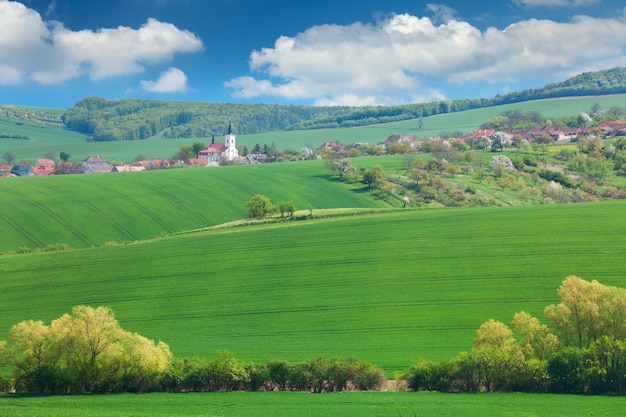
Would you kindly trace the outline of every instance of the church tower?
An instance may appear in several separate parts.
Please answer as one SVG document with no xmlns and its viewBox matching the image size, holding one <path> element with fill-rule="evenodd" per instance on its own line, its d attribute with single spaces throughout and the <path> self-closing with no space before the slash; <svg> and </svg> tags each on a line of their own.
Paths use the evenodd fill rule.
<svg viewBox="0 0 626 417">
<path fill-rule="evenodd" d="M 232 124 L 229 120 L 228 132 L 225 136 L 225 153 L 226 159 L 231 160 L 235 159 L 239 156 L 238 151 L 236 147 L 236 137 L 233 133 L 232 128 Z"/>
</svg>

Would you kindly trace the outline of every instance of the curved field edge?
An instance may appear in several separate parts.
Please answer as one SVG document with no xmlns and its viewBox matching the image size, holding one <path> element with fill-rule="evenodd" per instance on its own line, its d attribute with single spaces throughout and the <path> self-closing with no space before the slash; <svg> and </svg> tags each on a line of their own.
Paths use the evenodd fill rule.
<svg viewBox="0 0 626 417">
<path fill-rule="evenodd" d="M 293 200 L 298 209 L 372 208 L 390 207 L 386 204 L 358 191 L 357 186 L 329 180 L 322 160 L 297 163 L 275 164 L 259 166 L 235 166 L 216 169 L 205 168 L 108 174 L 19 178 L 4 181 L 0 190 L 0 219 L 4 223 L 3 237 L 0 241 L 0 252 L 15 251 L 22 247 L 33 249 L 52 244 L 66 244 L 73 248 L 101 246 L 108 242 L 124 243 L 177 232 L 208 227 L 245 218 L 245 204 L 256 192 L 266 195 L 275 202 Z"/>
<path fill-rule="evenodd" d="M 138 244 L 60 252 L 1 256 L 0 261 L 0 335 L 6 335 L 11 326 L 25 319 L 51 321 L 80 304 L 112 307 L 123 328 L 169 344 L 175 356 L 212 357 L 218 349 L 230 350 L 241 360 L 263 363 L 275 359 L 302 361 L 318 355 L 356 358 L 381 366 L 389 375 L 405 369 L 418 359 L 448 359 L 469 348 L 480 324 L 492 318 L 509 324 L 515 312 L 524 310 L 542 319 L 545 306 L 558 301 L 556 290 L 565 276 L 574 275 L 608 285 L 625 286 L 626 219 L 624 215 L 625 201 L 567 205 L 393 212 L 222 229 L 165 238 Z"/>
<path fill-rule="evenodd" d="M 51 416 L 78 417 L 131 417 L 155 416 L 168 417 L 225 416 L 254 417 L 258 416 L 295 417 L 318 415 L 363 416 L 380 417 L 411 417 L 416 415 L 469 417 L 474 416 L 507 417 L 513 415 L 552 417 L 580 417 L 592 415 L 613 416 L 622 416 L 626 403 L 626 397 L 610 397 L 534 394 L 445 394 L 428 392 L 412 393 L 382 392 L 354 392 L 316 395 L 305 393 L 280 393 L 274 392 L 258 393 L 231 392 L 227 393 L 210 393 L 119 395 L 79 396 L 22 396 L 0 395 L 0 410 L 5 417 L 47 417 Z"/>
</svg>

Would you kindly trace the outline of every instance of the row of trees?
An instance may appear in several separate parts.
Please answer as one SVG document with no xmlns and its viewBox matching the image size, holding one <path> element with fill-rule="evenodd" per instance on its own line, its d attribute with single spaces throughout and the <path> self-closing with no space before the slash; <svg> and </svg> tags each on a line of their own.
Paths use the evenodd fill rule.
<svg viewBox="0 0 626 417">
<path fill-rule="evenodd" d="M 186 391 L 279 390 L 322 392 L 341 391 L 347 389 L 371 390 L 380 387 L 385 379 L 382 370 L 368 363 L 361 363 L 353 358 L 342 359 L 318 357 L 308 361 L 294 364 L 284 361 L 271 361 L 264 365 L 240 362 L 230 352 L 220 351 L 215 360 L 187 359 L 175 359 L 164 342 L 156 343 L 142 336 L 122 330 L 111 310 L 105 307 L 76 306 L 71 314 L 67 314 L 47 325 L 40 321 L 23 321 L 10 330 L 10 344 L 0 341 L 0 366 L 12 368 L 12 377 L 0 377 L 0 391 L 39 393 Z"/>
<path fill-rule="evenodd" d="M 247 213 L 247 218 L 257 219 L 261 219 L 273 213 L 280 213 L 281 217 L 286 217 L 284 216 L 292 217 L 296 209 L 296 204 L 292 201 L 283 201 L 276 203 L 272 203 L 268 197 L 260 194 L 256 194 L 246 203 Z"/>
<path fill-rule="evenodd" d="M 289 391 L 303 391 L 319 393 L 326 392 L 337 392 L 347 390 L 373 390 L 381 387 L 385 379 L 383 371 L 368 363 L 361 363 L 354 358 L 339 359 L 320 356 L 310 360 L 293 364 L 286 361 L 276 360 L 263 365 L 239 362 L 230 352 L 221 351 L 215 360 L 186 359 L 174 362 L 163 379 L 163 388 L 168 391 L 201 392 L 243 390 L 250 391 L 270 390 Z"/>
<path fill-rule="evenodd" d="M 458 391 L 508 391 L 574 393 L 626 393 L 626 289 L 602 285 L 595 280 L 588 282 L 573 275 L 564 280 L 558 291 L 561 303 L 546 307 L 545 313 L 552 327 L 543 324 L 536 318 L 525 312 L 516 313 L 510 327 L 498 321 L 490 320 L 480 326 L 470 351 L 461 353 L 454 359 L 441 362 L 420 361 L 406 372 L 409 388 L 415 390 Z"/>
</svg>

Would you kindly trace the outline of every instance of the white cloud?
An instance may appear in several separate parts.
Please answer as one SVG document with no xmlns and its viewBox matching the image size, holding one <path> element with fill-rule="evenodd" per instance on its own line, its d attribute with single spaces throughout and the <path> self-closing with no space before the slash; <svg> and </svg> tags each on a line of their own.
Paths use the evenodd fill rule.
<svg viewBox="0 0 626 417">
<path fill-rule="evenodd" d="M 521 7 L 526 7 L 530 8 L 535 7 L 584 7 L 591 6 L 600 2 L 602 0 L 513 0 L 513 3 Z"/>
<path fill-rule="evenodd" d="M 188 91 L 188 78 L 184 72 L 177 68 L 172 67 L 161 73 L 159 77 L 156 81 L 141 81 L 140 83 L 143 90 L 156 93 L 179 93 Z"/>
<path fill-rule="evenodd" d="M 197 52 L 203 48 L 202 41 L 189 31 L 179 29 L 171 24 L 150 19 L 138 29 L 126 27 L 106 28 L 95 31 L 89 30 L 72 31 L 66 28 L 59 22 L 45 22 L 37 12 L 17 2 L 9 1 L 0 1 L 0 52 L 0 74 L 11 74 L 8 78 L 0 77 L 0 84 L 14 85 L 32 80 L 42 84 L 54 84 L 85 75 L 94 80 L 144 72 L 147 66 L 171 61 L 176 54 Z"/>
<path fill-rule="evenodd" d="M 456 18 L 457 12 L 456 10 L 445 5 L 439 4 L 428 3 L 426 6 L 426 10 L 433 13 L 436 21 L 440 21 L 446 23 Z"/>
<path fill-rule="evenodd" d="M 417 97 L 445 97 L 441 90 L 425 84 L 434 79 L 444 83 L 512 83 L 527 76 L 573 74 L 592 69 L 604 69 L 611 66 L 626 65 L 626 18 L 600 19 L 580 15 L 565 23 L 532 19 L 515 23 L 502 30 L 492 27 L 482 31 L 466 22 L 452 20 L 437 26 L 427 17 L 421 18 L 407 14 L 398 14 L 376 24 L 355 23 L 347 26 L 329 25 L 313 27 L 293 37 L 280 36 L 273 47 L 251 52 L 250 67 L 257 77 L 247 76 L 235 78 L 224 84 L 233 90 L 233 96 L 248 99 L 263 96 L 311 100 L 319 104 L 330 103 L 340 104 L 357 103 L 386 104 L 412 101 Z"/>
</svg>

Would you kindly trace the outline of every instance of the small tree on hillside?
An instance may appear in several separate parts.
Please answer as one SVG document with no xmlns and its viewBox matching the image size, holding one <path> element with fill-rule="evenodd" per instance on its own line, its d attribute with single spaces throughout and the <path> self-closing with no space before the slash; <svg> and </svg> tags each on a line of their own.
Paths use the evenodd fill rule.
<svg viewBox="0 0 626 417">
<path fill-rule="evenodd" d="M 247 211 L 247 218 L 255 218 L 259 219 L 264 217 L 273 212 L 273 207 L 271 202 L 269 198 L 260 194 L 256 194 L 246 203 Z"/>
<path fill-rule="evenodd" d="M 12 164 L 17 158 L 15 153 L 11 151 L 7 151 L 3 156 L 3 158 L 7 163 L 8 164 Z"/>
<path fill-rule="evenodd" d="M 279 211 L 282 218 L 286 215 L 292 217 L 296 209 L 296 205 L 295 202 L 291 201 L 282 201 L 277 204 L 278 211 Z"/>
<path fill-rule="evenodd" d="M 71 158 L 71 154 L 67 152 L 61 151 L 63 152 L 60 152 L 59 156 L 61 160 L 61 161 L 66 162 L 70 160 Z"/>
</svg>

